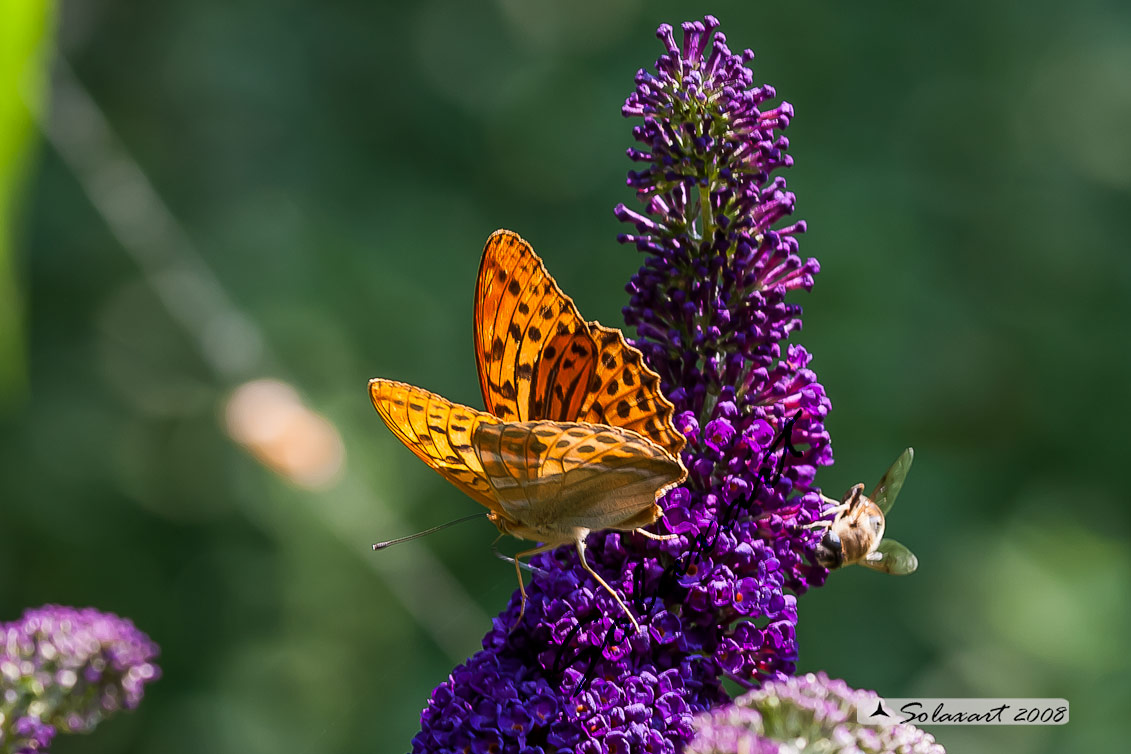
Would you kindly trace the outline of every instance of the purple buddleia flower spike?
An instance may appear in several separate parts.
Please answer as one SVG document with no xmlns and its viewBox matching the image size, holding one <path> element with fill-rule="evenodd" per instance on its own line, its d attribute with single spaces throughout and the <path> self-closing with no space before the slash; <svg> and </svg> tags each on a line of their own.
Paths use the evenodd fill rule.
<svg viewBox="0 0 1131 754">
<path fill-rule="evenodd" d="M 49 605 L 26 611 L 22 619 L 0 625 L 0 752 L 44 752 L 56 732 L 72 733 L 89 732 L 102 720 L 121 709 L 134 709 L 141 700 L 145 685 L 159 677 L 160 671 L 153 662 L 159 648 L 130 621 L 92 608 L 80 609 Z"/>
<path fill-rule="evenodd" d="M 687 486 L 690 496 L 679 501 L 689 521 L 718 522 L 720 508 L 733 509 L 727 533 L 739 543 L 762 539 L 772 544 L 783 584 L 796 594 L 823 582 L 827 572 L 804 563 L 817 535 L 805 535 L 797 526 L 818 518 L 824 506 L 813 483 L 817 467 L 832 463 L 831 446 L 823 422 L 830 405 L 802 347 L 782 342 L 801 327 L 799 306 L 785 301 L 790 290 L 809 290 L 820 265 L 798 256 L 797 235 L 805 230 L 804 222 L 775 227 L 794 207 L 795 197 L 772 171 L 792 165 L 781 133 L 794 114 L 789 103 L 769 104 L 776 92 L 770 86 L 755 86 L 748 64 L 753 52 L 731 53 L 712 16 L 684 26 L 684 44 L 677 48 L 670 27 L 662 26 L 657 34 L 669 51 L 656 62 L 656 74 L 640 71 L 622 113 L 644 119 L 632 132 L 642 147 L 627 150 L 629 157 L 645 166 L 627 177 L 644 208 L 642 213 L 619 204 L 615 214 L 635 230 L 619 237 L 647 255 L 644 265 L 627 287 L 632 302 L 623 310 L 628 324 L 637 327 L 637 345 L 660 374 L 689 442 L 683 458 L 691 473 Z M 759 473 L 768 457 L 782 469 L 772 485 Z M 789 448 L 772 448 L 773 438 L 789 427 Z M 737 578 L 747 577 L 742 563 L 727 563 Z M 728 541 L 715 553 L 726 562 Z"/>
<path fill-rule="evenodd" d="M 874 692 L 854 690 L 842 681 L 829 679 L 823 672 L 765 684 L 762 688 L 742 696 L 733 704 L 700 715 L 694 722 L 695 737 L 686 750 L 686 754 L 792 754 L 796 752 L 823 752 L 829 754 L 945 754 L 944 748 L 929 734 L 909 724 L 875 725 L 857 723 L 858 711 L 867 713 L 876 708 L 879 698 Z"/>
<path fill-rule="evenodd" d="M 665 49 L 652 72 L 641 70 L 623 115 L 644 119 L 632 132 L 641 146 L 628 153 L 643 169 L 628 174 L 643 209 L 616 208 L 617 216 L 635 227 L 623 238 L 648 256 L 629 286 L 628 324 L 637 327 L 637 345 L 663 380 L 664 393 L 676 406 L 674 422 L 689 442 L 682 455 L 690 478 L 660 500 L 665 513 L 661 526 L 678 537 L 658 542 L 633 533 L 598 531 L 587 538 L 589 562 L 625 599 L 645 629 L 638 635 L 613 599 L 583 570 L 572 547 L 538 555 L 522 623 L 517 593 L 483 640 L 483 648 L 433 691 L 412 746 L 414 752 L 645 752 L 674 754 L 692 739 L 694 715 L 728 701 L 724 677 L 750 688 L 794 673 L 796 656 L 796 596 L 828 575 L 824 569 L 805 563 L 819 535 L 801 527 L 819 517 L 824 506 L 813 482 L 817 467 L 833 461 L 823 421 L 830 407 L 803 348 L 783 342 L 800 327 L 800 307 L 785 301 L 787 292 L 811 288 L 818 264 L 797 255 L 801 222 L 777 227 L 795 204 L 782 179 L 770 174 L 791 164 L 781 132 L 793 114 L 787 104 L 770 105 L 773 88 L 753 85 L 749 52 L 732 54 L 712 17 L 683 25 L 681 39 L 665 24 L 656 32 Z"/>
</svg>

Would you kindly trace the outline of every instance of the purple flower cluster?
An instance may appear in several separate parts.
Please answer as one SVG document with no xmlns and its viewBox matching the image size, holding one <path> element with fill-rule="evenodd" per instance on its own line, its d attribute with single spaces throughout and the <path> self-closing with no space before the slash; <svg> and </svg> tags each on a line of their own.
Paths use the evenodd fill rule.
<svg viewBox="0 0 1131 754">
<path fill-rule="evenodd" d="M 117 709 L 134 709 L 141 700 L 145 684 L 159 677 L 159 669 L 152 662 L 159 648 L 129 620 L 90 608 L 82 609 L 51 605 L 26 611 L 20 620 L 0 625 L 0 752 L 45 752 L 56 732 L 88 732 Z"/>
<path fill-rule="evenodd" d="M 12 717 L 10 726 L 6 717 L 0 723 L 0 750 L 6 754 L 33 754 L 37 752 L 46 752 L 56 733 L 55 727 L 44 722 L 38 717 L 34 715 L 17 715 Z"/>
<path fill-rule="evenodd" d="M 797 750 L 765 736 L 762 727 L 762 718 L 757 710 L 736 704 L 717 708 L 699 715 L 694 722 L 695 736 L 685 750 L 685 754 L 794 754 Z"/>
<path fill-rule="evenodd" d="M 775 230 L 771 227 L 794 209 L 795 197 L 771 171 L 792 165 L 786 137 L 776 134 L 787 126 L 794 112 L 789 103 L 764 107 L 776 94 L 772 86 L 752 86 L 751 53 L 731 54 L 716 19 L 708 15 L 703 23 L 685 23 L 682 48 L 666 25 L 657 32 L 669 52 L 657 61 L 655 74 L 639 71 L 636 90 L 624 105 L 624 115 L 644 119 L 632 132 L 644 149 L 629 149 L 629 157 L 648 166 L 628 177 L 645 209 L 643 214 L 618 205 L 616 215 L 637 231 L 620 237 L 649 256 L 628 287 L 632 302 L 624 311 L 627 323 L 638 328 L 636 344 L 659 373 L 689 443 L 686 452 L 690 478 L 681 508 L 688 514 L 687 531 L 692 534 L 716 527 L 724 511 L 741 501 L 727 529 L 741 542 L 762 537 L 772 542 L 785 585 L 798 594 L 823 582 L 827 572 L 802 561 L 815 542 L 791 526 L 818 518 L 824 506 L 813 483 L 818 466 L 832 464 L 831 444 L 822 422 L 831 405 L 809 366 L 810 356 L 801 346 L 781 344 L 800 324 L 800 306 L 784 301 L 788 291 L 811 289 L 819 264 L 799 258 L 796 235 L 806 228 L 802 221 Z M 774 451 L 783 473 L 769 486 L 760 475 L 769 441 L 789 424 L 791 448 Z M 717 553 L 726 557 L 726 541 Z"/>
<path fill-rule="evenodd" d="M 769 683 L 741 697 L 734 704 L 700 715 L 695 721 L 696 735 L 686 750 L 687 754 L 787 754 L 800 751 L 818 751 L 830 754 L 945 754 L 944 748 L 929 734 L 909 724 L 889 725 L 867 725 L 856 722 L 859 709 L 869 712 L 876 708 L 879 697 L 871 692 L 852 689 L 841 680 L 830 680 L 823 672 Z"/>
<path fill-rule="evenodd" d="M 650 255 L 629 287 L 633 299 L 625 318 L 639 329 L 637 345 L 664 380 L 664 391 L 677 407 L 677 426 L 689 441 L 683 457 L 690 479 L 662 500 L 667 528 L 679 537 L 661 543 L 633 533 L 597 532 L 588 539 L 588 561 L 625 599 L 646 629 L 637 635 L 614 600 L 583 570 L 573 549 L 563 548 L 537 557 L 523 622 L 511 631 L 520 609 L 517 593 L 482 642 L 484 646 L 431 694 L 413 752 L 555 752 L 675 752 L 693 737 L 693 715 L 726 702 L 723 677 L 747 686 L 792 674 L 796 657 L 796 594 L 823 580 L 827 572 L 802 562 L 819 536 L 797 527 L 818 517 L 824 504 L 812 484 L 817 466 L 831 463 L 830 441 L 821 421 L 830 407 L 801 347 L 780 344 L 799 324 L 800 309 L 783 301 L 788 290 L 810 288 L 817 264 L 798 258 L 795 236 L 803 227 L 770 228 L 793 207 L 793 197 L 770 172 L 789 163 L 783 138 L 774 138 L 792 114 L 788 104 L 761 110 L 773 89 L 751 86 L 750 53 L 731 54 L 711 17 L 684 25 L 683 46 L 676 45 L 670 26 L 660 26 L 659 36 L 667 48 L 652 74 L 641 71 L 623 113 L 645 118 L 634 134 L 649 150 L 629 150 L 632 158 L 650 165 L 628 179 L 646 205 L 643 215 L 618 206 L 618 216 L 635 224 L 638 234 L 622 237 Z"/>
</svg>

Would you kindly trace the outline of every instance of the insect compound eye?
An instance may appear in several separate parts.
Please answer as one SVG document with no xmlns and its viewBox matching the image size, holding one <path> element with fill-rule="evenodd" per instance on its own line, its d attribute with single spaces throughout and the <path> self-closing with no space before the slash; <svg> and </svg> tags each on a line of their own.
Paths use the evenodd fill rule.
<svg viewBox="0 0 1131 754">
<path fill-rule="evenodd" d="M 831 570 L 840 567 L 844 562 L 844 554 L 841 543 L 840 537 L 834 532 L 829 530 L 821 540 L 816 549 L 816 559 L 819 565 Z"/>
</svg>

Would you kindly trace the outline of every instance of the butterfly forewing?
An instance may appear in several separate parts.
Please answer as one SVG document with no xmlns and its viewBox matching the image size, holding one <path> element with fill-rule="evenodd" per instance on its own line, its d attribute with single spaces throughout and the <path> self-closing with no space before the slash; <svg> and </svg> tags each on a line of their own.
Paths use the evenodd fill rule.
<svg viewBox="0 0 1131 754">
<path fill-rule="evenodd" d="M 872 494 L 871 498 L 885 515 L 891 510 L 904 482 L 913 460 L 913 448 L 907 448 L 896 460 L 880 480 Z"/>
<path fill-rule="evenodd" d="M 500 230 L 488 238 L 480 268 L 475 303 L 475 338 L 480 380 L 487 409 L 507 421 L 549 420 L 600 423 L 629 428 L 661 446 L 677 459 L 685 441 L 672 424 L 673 407 L 661 394 L 658 375 L 645 365 L 640 352 L 627 343 L 620 331 L 583 320 L 570 298 L 562 292 L 528 243 L 513 232 Z"/>
<path fill-rule="evenodd" d="M 524 421 L 536 418 L 564 420 L 578 412 L 591 373 L 595 349 L 584 322 L 570 299 L 563 294 L 525 241 L 510 231 L 498 231 L 490 237 L 485 248 L 477 283 L 474 318 L 476 350 L 481 386 L 488 411 L 508 421 Z"/>
<path fill-rule="evenodd" d="M 472 498 L 493 510 L 498 510 L 498 503 L 485 475 L 482 464 L 472 445 L 474 434 L 481 426 L 500 424 L 496 417 L 447 400 L 428 391 L 403 383 L 377 378 L 369 382 L 371 398 L 376 409 L 391 431 L 419 458 Z"/>
</svg>

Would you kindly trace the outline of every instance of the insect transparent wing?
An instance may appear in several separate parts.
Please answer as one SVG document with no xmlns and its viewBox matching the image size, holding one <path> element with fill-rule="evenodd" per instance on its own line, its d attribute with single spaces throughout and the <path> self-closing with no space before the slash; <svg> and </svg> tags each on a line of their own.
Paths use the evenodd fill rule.
<svg viewBox="0 0 1131 754">
<path fill-rule="evenodd" d="M 904 575 L 912 573 L 917 569 L 918 563 L 917 557 L 899 542 L 889 539 L 884 539 L 875 551 L 859 562 L 863 566 L 878 571 L 894 575 Z"/>
<path fill-rule="evenodd" d="M 870 498 L 881 510 L 885 515 L 891 510 L 903 484 L 913 460 L 913 448 L 907 448 L 896 460 L 880 480 Z"/>
</svg>

